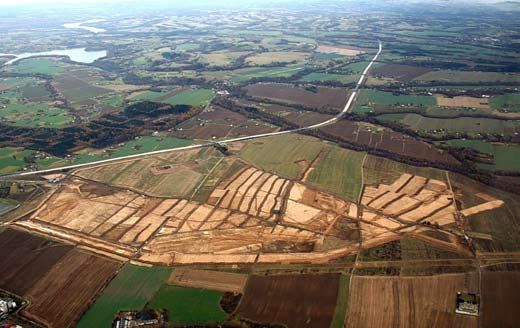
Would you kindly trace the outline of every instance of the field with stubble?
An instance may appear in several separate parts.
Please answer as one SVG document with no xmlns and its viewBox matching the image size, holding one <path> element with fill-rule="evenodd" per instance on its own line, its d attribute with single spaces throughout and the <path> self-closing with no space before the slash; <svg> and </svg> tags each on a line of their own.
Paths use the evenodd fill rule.
<svg viewBox="0 0 520 328">
<path fill-rule="evenodd" d="M 375 327 L 429 327 L 446 327 L 477 328 L 477 317 L 459 315 L 455 315 L 456 297 L 456 291 L 475 291 L 477 287 L 476 274 L 455 274 L 425 277 L 387 277 L 383 276 L 367 277 L 355 276 L 352 281 L 351 294 L 349 302 L 349 310 L 346 324 L 346 328 Z"/>
</svg>

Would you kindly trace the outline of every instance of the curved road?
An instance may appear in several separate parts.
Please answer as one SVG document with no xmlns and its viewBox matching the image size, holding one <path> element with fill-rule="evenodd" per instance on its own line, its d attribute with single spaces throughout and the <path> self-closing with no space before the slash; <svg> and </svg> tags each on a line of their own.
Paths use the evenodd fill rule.
<svg viewBox="0 0 520 328">
<path fill-rule="evenodd" d="M 343 110 L 334 117 L 326 121 L 313 125 L 295 129 L 248 136 L 235 138 L 219 141 L 216 143 L 224 144 L 272 136 L 280 135 L 314 129 L 333 124 L 342 118 L 346 113 L 350 112 L 355 101 L 360 88 L 364 83 L 369 71 L 383 50 L 382 42 L 379 40 L 379 47 L 378 51 L 371 61 L 367 66 L 360 77 Z M 215 141 L 214 142 L 206 143 L 176 148 L 160 150 L 137 154 L 86 163 L 67 166 L 56 168 L 34 171 L 30 171 L 0 176 L 0 178 L 5 178 L 26 176 L 45 173 L 49 173 L 89 166 L 136 158 L 165 153 L 206 147 L 214 145 Z"/>
</svg>

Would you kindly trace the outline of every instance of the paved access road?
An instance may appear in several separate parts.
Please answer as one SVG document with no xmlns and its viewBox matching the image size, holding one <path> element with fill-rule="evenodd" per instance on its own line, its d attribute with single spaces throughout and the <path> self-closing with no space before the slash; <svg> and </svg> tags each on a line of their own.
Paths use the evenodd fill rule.
<svg viewBox="0 0 520 328">
<path fill-rule="evenodd" d="M 368 75 L 369 71 L 383 50 L 383 46 L 381 41 L 379 41 L 379 47 L 378 51 L 371 61 L 367 66 L 360 77 L 352 93 L 351 93 L 343 110 L 334 117 L 326 121 L 309 126 L 295 129 L 241 137 L 218 141 L 219 144 L 224 144 L 260 138 L 298 132 L 301 131 L 314 129 L 333 124 L 342 118 L 347 113 L 351 111 L 354 104 L 360 88 L 365 82 Z M 8 178 L 50 173 L 90 166 L 131 159 L 145 157 L 151 155 L 161 154 L 170 152 L 201 148 L 215 145 L 215 141 L 209 143 L 197 144 L 183 147 L 160 150 L 137 154 L 85 163 L 72 165 L 56 168 L 16 173 L 2 176 L 0 178 Z"/>
</svg>

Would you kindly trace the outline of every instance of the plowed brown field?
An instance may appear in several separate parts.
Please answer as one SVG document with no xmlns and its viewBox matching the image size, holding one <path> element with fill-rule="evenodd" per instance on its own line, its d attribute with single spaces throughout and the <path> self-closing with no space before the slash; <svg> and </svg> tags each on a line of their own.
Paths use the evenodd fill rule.
<svg viewBox="0 0 520 328">
<path fill-rule="evenodd" d="M 238 310 L 239 316 L 261 323 L 274 323 L 283 324 L 290 328 L 318 328 L 329 327 L 334 313 L 338 293 L 339 275 L 333 274 L 325 274 L 323 275 L 291 275 L 269 276 L 250 276 L 246 289 Z"/>
<path fill-rule="evenodd" d="M 28 290 L 42 277 L 64 256 L 72 249 L 72 245 L 67 245 L 48 240 L 31 234 L 15 230 L 9 229 L 0 234 L 0 288 L 24 297 Z"/>
<path fill-rule="evenodd" d="M 44 325 L 53 328 L 64 328 L 73 327 L 78 320 L 98 293 L 116 273 L 121 264 L 115 261 L 84 253 L 73 249 L 57 263 L 27 294 L 30 303 L 23 311 L 23 315 Z"/>
</svg>

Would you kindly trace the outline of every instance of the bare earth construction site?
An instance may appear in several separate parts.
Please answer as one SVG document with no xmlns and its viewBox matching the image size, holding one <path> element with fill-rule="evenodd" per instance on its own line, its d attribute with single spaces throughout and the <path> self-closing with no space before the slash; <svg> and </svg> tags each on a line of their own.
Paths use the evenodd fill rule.
<svg viewBox="0 0 520 328">
<path fill-rule="evenodd" d="M 346 201 L 325 193 L 314 190 L 299 182 L 292 181 L 247 165 L 217 185 L 205 203 L 173 198 L 156 198 L 78 178 L 74 174 L 51 191 L 30 216 L 11 222 L 10 226 L 24 229 L 85 247 L 100 254 L 147 264 L 169 265 L 178 264 L 215 263 L 321 263 L 400 239 L 409 235 L 455 251 L 470 252 L 461 241 L 461 232 L 456 230 L 467 217 L 500 207 L 504 202 L 481 194 L 482 203 L 461 211 L 457 210 L 452 192 L 447 184 L 438 180 L 407 174 L 402 175 L 390 185 L 382 184 L 365 187 L 361 196 L 361 204 Z M 455 232 L 439 231 L 434 227 L 442 227 L 452 225 Z"/>
</svg>

